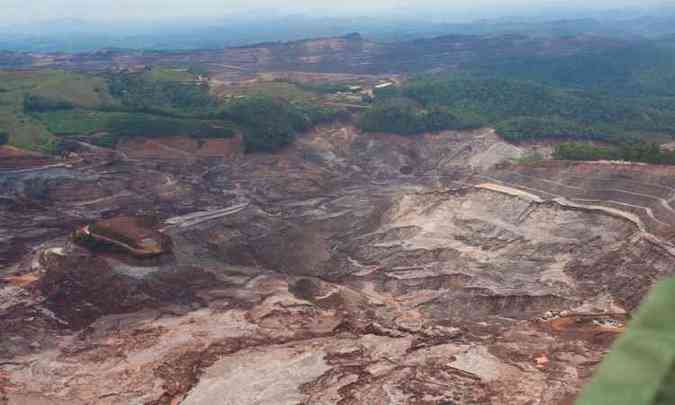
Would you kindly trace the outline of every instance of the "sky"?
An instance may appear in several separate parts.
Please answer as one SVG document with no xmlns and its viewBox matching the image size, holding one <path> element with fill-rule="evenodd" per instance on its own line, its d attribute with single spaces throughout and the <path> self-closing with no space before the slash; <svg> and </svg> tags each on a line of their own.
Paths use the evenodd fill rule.
<svg viewBox="0 0 675 405">
<path fill-rule="evenodd" d="M 561 7 L 569 9 L 574 7 L 595 8 L 619 8 L 629 6 L 640 6 L 663 3 L 663 0 L 494 0 L 344 0 L 338 2 L 323 0 L 0 0 L 0 23 L 23 23 L 54 19 L 81 19 L 99 21 L 142 20 L 153 20 L 175 18 L 186 18 L 219 17 L 240 11 L 259 9 L 275 9 L 285 14 L 296 13 L 306 13 L 320 15 L 366 15 L 374 13 L 408 12 L 429 14 L 429 10 L 441 10 L 448 15 L 472 17 L 510 15 L 538 9 Z"/>
</svg>

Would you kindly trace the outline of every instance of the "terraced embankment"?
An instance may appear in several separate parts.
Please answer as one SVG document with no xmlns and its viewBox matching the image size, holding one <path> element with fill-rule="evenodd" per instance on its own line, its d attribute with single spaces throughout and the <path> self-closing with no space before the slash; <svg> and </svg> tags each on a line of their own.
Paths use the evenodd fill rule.
<svg viewBox="0 0 675 405">
<path fill-rule="evenodd" d="M 525 189 L 549 198 L 563 197 L 571 201 L 586 205 L 600 205 L 637 215 L 648 231 L 658 235 L 668 235 L 675 223 L 675 176 L 675 171 L 672 167 L 622 163 L 618 162 L 584 162 L 580 163 L 560 162 L 544 162 L 495 173 L 491 177 L 496 181 L 513 187 Z"/>
</svg>

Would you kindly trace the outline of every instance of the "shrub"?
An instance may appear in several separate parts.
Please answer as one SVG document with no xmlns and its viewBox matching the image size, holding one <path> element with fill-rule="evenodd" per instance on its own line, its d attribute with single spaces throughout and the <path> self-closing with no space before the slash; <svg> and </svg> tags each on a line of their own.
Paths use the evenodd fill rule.
<svg viewBox="0 0 675 405">
<path fill-rule="evenodd" d="M 218 122 L 189 119 L 179 119 L 166 117 L 145 115 L 131 115 L 126 117 L 115 119 L 110 123 L 110 133 L 118 137 L 122 136 L 129 137 L 143 136 L 150 137 L 179 135 L 200 138 L 228 138 L 234 135 L 234 130 L 231 124 L 224 122 Z"/>
<path fill-rule="evenodd" d="M 638 141 L 640 142 L 625 142 L 617 146 L 601 147 L 593 145 L 589 143 L 577 142 L 573 142 L 561 143 L 555 147 L 553 156 L 557 159 L 562 160 L 579 160 L 583 161 L 600 160 L 618 160 L 640 162 L 654 164 L 666 164 L 675 165 L 675 152 L 662 149 L 658 144 L 650 142 Z"/>
<path fill-rule="evenodd" d="M 203 113 L 215 106 L 215 101 L 210 95 L 207 86 L 190 83 L 168 81 L 148 80 L 139 74 L 123 73 L 110 76 L 108 82 L 110 94 L 122 100 L 123 105 L 131 110 L 139 112 L 151 112 L 156 113 L 162 111 L 169 112 L 177 110 L 187 112 L 198 112 Z"/>
<path fill-rule="evenodd" d="M 426 132 L 435 132 L 445 130 L 457 130 L 480 126 L 468 119 L 461 118 L 446 107 L 435 105 L 426 109 L 420 108 L 411 103 L 400 100 L 391 100 L 377 104 L 373 108 L 362 115 L 359 120 L 358 125 L 361 130 L 368 132 L 384 132 L 405 135 L 411 135 Z"/>
<path fill-rule="evenodd" d="M 76 108 L 73 104 L 66 101 L 49 98 L 37 95 L 26 95 L 24 99 L 23 108 L 26 113 L 38 113 L 63 110 L 70 110 Z"/>
<path fill-rule="evenodd" d="M 575 122 L 554 117 L 537 118 L 533 117 L 519 117 L 512 119 L 499 122 L 496 126 L 496 131 L 506 139 L 514 142 L 547 138 L 583 139 L 592 140 L 608 140 L 609 136 L 598 128 L 583 125 Z"/>
<path fill-rule="evenodd" d="M 254 96 L 238 100 L 226 106 L 220 114 L 221 118 L 235 122 L 243 128 L 245 148 L 247 152 L 272 152 L 292 143 L 298 132 L 305 131 L 315 124 L 332 120 L 337 116 L 338 112 L 334 110 L 297 105 L 265 96 Z"/>
</svg>

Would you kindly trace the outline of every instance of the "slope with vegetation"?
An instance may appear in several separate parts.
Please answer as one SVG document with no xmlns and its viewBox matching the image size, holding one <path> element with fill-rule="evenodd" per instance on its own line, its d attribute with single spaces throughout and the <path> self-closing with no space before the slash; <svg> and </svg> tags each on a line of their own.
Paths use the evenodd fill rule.
<svg viewBox="0 0 675 405">
<path fill-rule="evenodd" d="M 675 134 L 675 48 L 667 41 L 645 40 L 623 41 L 595 38 L 562 36 L 547 39 L 513 35 L 497 37 L 451 36 L 392 44 L 385 47 L 389 70 L 411 72 L 411 79 L 402 85 L 376 89 L 374 103 L 358 117 L 358 126 L 366 132 L 385 132 L 413 135 L 418 133 L 491 126 L 507 140 L 515 142 L 535 140 L 600 141 L 612 145 L 635 145 L 637 140 L 656 142 L 670 140 Z M 233 93 L 225 95 L 211 89 L 202 79 L 209 74 L 202 59 L 189 67 L 167 67 L 175 54 L 154 52 L 152 56 L 164 66 L 139 69 L 145 59 L 135 53 L 135 70 L 88 74 L 49 70 L 18 72 L 0 72 L 0 129 L 9 133 L 9 143 L 26 149 L 54 151 L 60 136 L 91 137 L 91 141 L 111 145 L 122 137 L 143 135 L 152 136 L 185 135 L 199 137 L 227 137 L 241 132 L 248 151 L 272 151 L 289 144 L 297 133 L 321 122 L 342 117 L 342 112 L 318 106 L 327 95 L 350 89 L 345 83 L 305 83 L 270 81 L 263 86 L 233 86 Z M 363 38 L 350 37 L 323 41 L 335 45 L 316 52 L 330 62 L 347 52 L 352 59 L 363 61 Z M 269 62 L 274 69 L 282 69 L 283 61 L 309 56 L 290 44 L 277 44 Z M 248 52 L 245 60 L 270 44 L 242 49 L 230 49 L 228 55 L 236 67 L 238 52 Z M 407 63 L 415 54 L 421 65 Z M 331 69 L 344 69 L 339 65 L 331 65 Z M 377 62 L 372 68 L 383 69 Z"/>
<path fill-rule="evenodd" d="M 339 113 L 337 110 L 307 105 L 294 104 L 267 96 L 257 95 L 259 96 L 248 97 L 226 104 L 219 113 L 220 116 L 238 124 L 243 130 L 245 147 L 247 152 L 270 152 L 291 144 L 298 133 L 306 130 L 315 125 L 336 119 Z"/>
<path fill-rule="evenodd" d="M 69 136 L 86 137 L 92 142 L 102 146 L 113 146 L 124 137 L 187 136 L 202 138 L 228 138 L 238 132 L 242 134 L 247 152 L 273 151 L 291 143 L 297 133 L 317 124 L 335 119 L 340 115 L 338 110 L 325 108 L 303 101 L 301 97 L 275 98 L 266 93 L 245 95 L 223 102 L 214 97 L 206 84 L 198 80 L 193 71 L 161 68 L 149 68 L 139 72 L 121 72 L 92 75 L 50 71 L 2 73 L 3 90 L 0 94 L 0 129 L 9 133 L 7 142 L 26 149 L 55 152 L 59 138 Z"/>
<path fill-rule="evenodd" d="M 622 146 L 621 150 L 640 149 L 637 140 L 658 141 L 675 137 L 675 53 L 672 49 L 649 42 L 640 42 L 621 47 L 592 50 L 573 55 L 540 55 L 490 59 L 462 66 L 452 75 L 422 75 L 397 88 L 391 88 L 377 93 L 377 101 L 372 110 L 362 115 L 358 124 L 363 130 L 371 132 L 392 132 L 406 135 L 436 130 L 455 129 L 474 126 L 493 126 L 505 139 L 515 142 L 546 139 L 583 141 L 596 140 Z M 648 158 L 652 161 L 668 161 L 665 151 L 661 158 Z M 618 155 L 632 157 L 635 153 L 622 153 Z"/>
<path fill-rule="evenodd" d="M 45 152 L 52 152 L 55 148 L 57 140 L 53 133 L 48 130 L 44 122 L 34 116 L 35 110 L 44 110 L 57 107 L 70 109 L 78 107 L 85 108 L 95 108 L 104 104 L 113 104 L 114 100 L 107 90 L 106 81 L 102 78 L 89 75 L 53 70 L 24 71 L 0 71 L 0 130 L 8 133 L 8 143 L 26 149 L 37 150 Z"/>
<path fill-rule="evenodd" d="M 600 146 L 596 146 L 588 143 L 572 142 L 560 143 L 555 147 L 553 156 L 557 159 L 564 160 L 584 160 L 588 161 L 599 160 L 613 160 L 630 161 L 654 164 L 662 164 L 675 165 L 675 151 L 665 150 L 657 143 L 651 142 L 637 141 L 639 142 L 625 142 L 620 145 Z"/>
<path fill-rule="evenodd" d="M 474 125 L 495 126 L 506 139 L 513 141 L 548 138 L 591 139 L 614 141 L 636 136 L 647 136 L 651 134 L 675 134 L 675 113 L 667 99 L 660 105 L 649 99 L 631 98 L 602 94 L 594 91 L 563 88 L 539 83 L 500 78 L 472 78 L 468 79 L 422 78 L 411 81 L 400 88 L 395 96 L 402 97 L 417 103 L 417 107 L 406 107 L 405 114 L 412 116 L 423 116 L 425 112 L 442 110 L 454 116 L 455 120 L 440 123 L 440 129 L 454 129 L 456 121 Z M 365 114 L 361 121 L 362 128 L 370 131 L 385 128 L 389 131 L 405 134 L 428 131 L 429 126 L 422 125 L 412 128 L 406 122 L 394 126 L 383 113 L 374 122 L 372 114 Z M 376 104 L 374 111 L 385 109 L 391 96 L 387 96 Z"/>
</svg>

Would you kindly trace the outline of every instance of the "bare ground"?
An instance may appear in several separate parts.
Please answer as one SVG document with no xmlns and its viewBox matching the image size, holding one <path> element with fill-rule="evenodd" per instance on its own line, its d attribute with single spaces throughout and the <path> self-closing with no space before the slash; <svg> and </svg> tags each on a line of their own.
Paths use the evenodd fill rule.
<svg viewBox="0 0 675 405">
<path fill-rule="evenodd" d="M 306 135 L 294 146 L 279 154 L 201 158 L 192 146 L 174 140 L 161 143 L 183 150 L 171 159 L 154 160 L 154 150 L 133 159 L 87 156 L 76 165 L 27 173 L 0 173 L 6 192 L 0 225 L 4 277 L 0 286 L 0 397 L 7 403 L 170 404 L 570 404 L 648 289 L 656 280 L 672 274 L 675 262 L 667 236 L 671 225 L 666 215 L 672 190 L 670 177 L 654 167 L 630 168 L 607 165 L 589 170 L 582 164 L 509 165 L 503 162 L 527 151 L 503 143 L 491 130 L 426 135 L 416 140 L 384 134 L 365 136 L 350 127 L 326 127 Z M 150 214 L 160 219 L 162 232 L 174 241 L 171 254 L 146 259 L 76 246 L 68 236 L 75 228 L 101 218 Z"/>
</svg>

